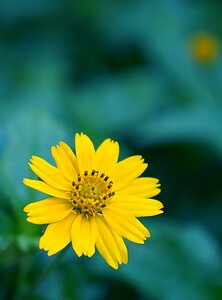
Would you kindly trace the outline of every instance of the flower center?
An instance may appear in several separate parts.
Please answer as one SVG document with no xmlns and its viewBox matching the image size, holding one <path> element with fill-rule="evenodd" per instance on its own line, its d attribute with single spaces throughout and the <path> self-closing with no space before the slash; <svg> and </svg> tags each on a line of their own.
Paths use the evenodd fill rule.
<svg viewBox="0 0 222 300">
<path fill-rule="evenodd" d="M 91 173 L 85 170 L 83 175 L 78 174 L 76 183 L 74 180 L 72 183 L 72 189 L 70 192 L 70 200 L 73 206 L 73 212 L 82 213 L 87 217 L 94 216 L 97 214 L 102 214 L 102 210 L 106 207 L 108 200 L 116 193 L 111 191 L 113 182 L 109 180 L 109 177 L 103 173 L 100 174 L 99 171 L 93 170 L 92 169 Z"/>
</svg>

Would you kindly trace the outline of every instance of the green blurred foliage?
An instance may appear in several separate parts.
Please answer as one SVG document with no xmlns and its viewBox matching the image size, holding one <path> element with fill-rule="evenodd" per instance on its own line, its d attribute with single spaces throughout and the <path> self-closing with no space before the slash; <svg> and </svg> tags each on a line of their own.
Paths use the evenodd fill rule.
<svg viewBox="0 0 222 300">
<path fill-rule="evenodd" d="M 1 0 L 0 5 L 0 218 L 0 299 L 36 299 L 53 300 L 59 299 L 96 300 L 128 299 L 175 300 L 222 300 L 222 217 L 221 187 L 222 173 L 222 69 L 221 40 L 222 36 L 221 17 L 222 5 L 220 1 L 147 0 L 73 1 L 29 1 Z M 38 240 L 45 228 L 26 223 L 23 208 L 27 203 L 43 199 L 44 195 L 27 188 L 21 183 L 24 177 L 34 178 L 27 164 L 32 155 L 38 155 L 52 162 L 50 147 L 62 140 L 73 146 L 74 133 L 83 131 L 98 145 L 105 138 L 110 137 L 120 142 L 122 159 L 125 155 L 142 154 L 150 165 L 146 175 L 159 178 L 162 185 L 162 193 L 157 197 L 165 204 L 165 215 L 141 220 L 150 228 L 152 236 L 143 246 L 129 243 L 129 263 L 117 271 L 111 270 L 97 254 L 92 259 L 84 258 L 78 259 L 70 247 L 51 258 L 38 249 Z M 192 37 L 204 31 L 216 37 L 219 44 L 219 50 L 213 62 L 201 64 L 193 57 L 189 47 Z"/>
</svg>

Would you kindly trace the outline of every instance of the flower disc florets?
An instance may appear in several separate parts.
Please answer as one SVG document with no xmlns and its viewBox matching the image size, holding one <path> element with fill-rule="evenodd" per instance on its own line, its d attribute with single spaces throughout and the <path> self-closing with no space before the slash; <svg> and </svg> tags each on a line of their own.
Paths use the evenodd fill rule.
<svg viewBox="0 0 222 300">
<path fill-rule="evenodd" d="M 108 201 L 115 193 L 111 191 L 113 183 L 108 176 L 103 173 L 100 174 L 99 171 L 93 170 L 91 172 L 85 171 L 83 175 L 78 174 L 77 180 L 72 182 L 72 189 L 70 192 L 70 200 L 73 206 L 73 212 L 80 213 L 84 214 L 87 217 L 91 217 L 97 214 L 102 214 L 102 210 L 106 207 Z"/>
</svg>

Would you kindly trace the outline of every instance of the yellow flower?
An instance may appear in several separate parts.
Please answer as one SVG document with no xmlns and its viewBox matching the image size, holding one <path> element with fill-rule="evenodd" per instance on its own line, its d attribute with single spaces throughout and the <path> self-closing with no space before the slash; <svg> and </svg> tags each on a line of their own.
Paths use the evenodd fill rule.
<svg viewBox="0 0 222 300">
<path fill-rule="evenodd" d="M 150 237 L 150 233 L 136 217 L 154 216 L 162 213 L 163 206 L 161 202 L 150 198 L 160 193 L 158 179 L 152 178 L 137 178 L 143 173 L 147 166 L 141 156 L 133 156 L 118 162 L 119 144 L 107 138 L 95 151 L 92 141 L 82 133 L 75 136 L 76 155 L 66 143 L 62 142 L 56 147 L 52 147 L 51 151 L 57 167 L 53 166 L 38 156 L 33 156 L 29 164 L 31 169 L 41 180 L 24 179 L 24 184 L 52 197 L 37 202 L 28 204 L 24 209 L 28 216 L 27 221 L 36 224 L 49 224 L 40 240 L 39 247 L 52 255 L 63 249 L 71 242 L 74 250 L 79 257 L 83 254 L 90 257 L 95 253 L 95 247 L 110 266 L 117 269 L 119 264 L 128 262 L 128 255 L 126 246 L 123 240 L 125 238 L 136 243 L 143 244 L 146 238 Z"/>
<path fill-rule="evenodd" d="M 191 43 L 191 51 L 192 55 L 196 61 L 203 63 L 205 63 L 213 61 L 218 56 L 219 52 L 219 44 L 217 39 L 214 35 L 206 33 L 200 33 L 198 34 L 192 38 Z"/>
</svg>

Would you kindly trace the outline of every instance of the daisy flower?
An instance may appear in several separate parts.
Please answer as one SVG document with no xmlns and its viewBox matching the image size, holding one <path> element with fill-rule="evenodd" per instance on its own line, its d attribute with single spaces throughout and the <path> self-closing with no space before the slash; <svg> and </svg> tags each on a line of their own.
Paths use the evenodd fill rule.
<svg viewBox="0 0 222 300">
<path fill-rule="evenodd" d="M 137 218 L 161 214 L 163 206 L 161 202 L 150 198 L 160 193 L 158 179 L 142 177 L 138 178 L 148 167 L 140 155 L 130 157 L 118 162 L 119 152 L 119 144 L 107 138 L 95 151 L 94 145 L 87 135 L 82 133 L 75 136 L 75 145 L 76 155 L 66 143 L 62 142 L 51 150 L 56 166 L 50 164 L 40 157 L 32 156 L 29 165 L 33 172 L 38 176 L 40 180 L 23 179 L 24 184 L 34 189 L 51 196 L 41 201 L 28 204 L 24 209 L 27 214 L 27 221 L 36 224 L 48 224 L 43 236 L 40 238 L 39 247 L 47 252 L 49 256 L 58 252 L 71 243 L 74 250 L 79 257 L 83 255 L 90 257 L 94 255 L 96 249 L 110 266 L 117 270 L 119 264 L 128 263 L 128 255 L 126 246 L 123 238 L 136 243 L 142 244 L 151 235 L 147 229 Z"/>
</svg>

